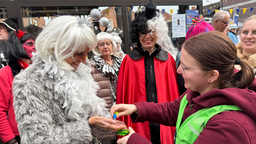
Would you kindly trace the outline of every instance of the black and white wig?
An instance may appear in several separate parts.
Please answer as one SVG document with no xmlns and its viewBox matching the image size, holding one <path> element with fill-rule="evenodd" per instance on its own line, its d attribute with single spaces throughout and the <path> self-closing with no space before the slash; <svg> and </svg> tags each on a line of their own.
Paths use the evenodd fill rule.
<svg viewBox="0 0 256 144">
<path fill-rule="evenodd" d="M 177 53 L 177 51 L 174 47 L 172 43 L 171 39 L 168 35 L 168 31 L 169 32 L 167 23 L 159 10 L 156 10 L 156 16 L 150 19 L 144 16 L 146 15 L 145 6 L 143 6 L 137 11 L 135 15 L 135 19 L 130 23 L 130 32 L 129 30 L 130 36 L 130 40 L 134 43 L 138 45 L 136 46 L 141 46 L 139 39 L 139 34 L 146 34 L 146 33 L 155 31 L 156 33 L 157 39 L 156 43 L 161 46 L 161 48 L 167 51 L 175 58 Z"/>
</svg>

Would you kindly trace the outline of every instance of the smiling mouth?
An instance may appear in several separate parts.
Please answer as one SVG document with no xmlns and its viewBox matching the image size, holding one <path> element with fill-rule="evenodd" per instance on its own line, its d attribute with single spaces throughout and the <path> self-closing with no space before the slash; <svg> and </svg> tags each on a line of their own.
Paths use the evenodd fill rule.
<svg viewBox="0 0 256 144">
<path fill-rule="evenodd" d="M 146 43 L 151 43 L 153 41 L 151 40 L 149 41 L 143 41 Z"/>
<path fill-rule="evenodd" d="M 78 65 L 80 64 L 76 64 L 78 63 L 73 62 L 73 65 L 76 67 L 80 66 Z"/>
<path fill-rule="evenodd" d="M 250 45 L 251 44 L 255 44 L 255 42 L 244 42 L 245 44 L 249 44 Z"/>
</svg>

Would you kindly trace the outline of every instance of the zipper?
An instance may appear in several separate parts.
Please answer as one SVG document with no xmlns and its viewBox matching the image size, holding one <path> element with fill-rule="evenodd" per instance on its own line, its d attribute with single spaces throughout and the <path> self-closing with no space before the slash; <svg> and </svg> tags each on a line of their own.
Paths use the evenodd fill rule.
<svg viewBox="0 0 256 144">
<path fill-rule="evenodd" d="M 190 110 L 191 114 L 192 112 L 192 110 L 193 104 L 190 104 L 189 102 Z"/>
</svg>

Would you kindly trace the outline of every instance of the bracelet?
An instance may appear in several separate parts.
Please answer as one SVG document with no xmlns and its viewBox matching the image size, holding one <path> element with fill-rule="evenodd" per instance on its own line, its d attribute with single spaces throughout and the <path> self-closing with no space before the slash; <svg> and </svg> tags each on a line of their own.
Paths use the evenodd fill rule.
<svg viewBox="0 0 256 144">
<path fill-rule="evenodd" d="M 92 126 L 89 121 L 89 119 L 90 117 L 87 118 L 88 124 L 91 128 Z"/>
</svg>

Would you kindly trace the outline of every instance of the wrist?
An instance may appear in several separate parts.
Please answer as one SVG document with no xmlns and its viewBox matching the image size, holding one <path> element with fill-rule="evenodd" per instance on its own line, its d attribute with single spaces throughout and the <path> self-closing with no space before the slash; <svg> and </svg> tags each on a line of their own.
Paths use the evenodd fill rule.
<svg viewBox="0 0 256 144">
<path fill-rule="evenodd" d="M 134 113 L 138 114 L 138 110 L 137 106 L 133 104 L 134 106 L 134 110 L 135 108 Z"/>
<path fill-rule="evenodd" d="M 94 116 L 90 118 L 89 119 L 88 121 L 90 126 L 94 126 L 96 122 L 95 121 L 95 117 L 97 116 Z"/>
<path fill-rule="evenodd" d="M 12 139 L 5 144 L 15 144 L 17 142 L 15 138 Z"/>
</svg>

